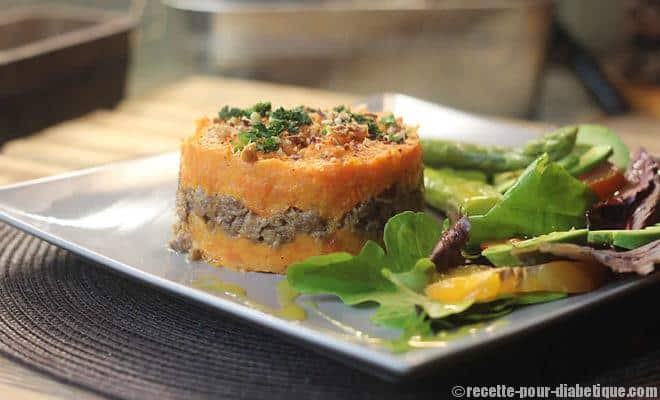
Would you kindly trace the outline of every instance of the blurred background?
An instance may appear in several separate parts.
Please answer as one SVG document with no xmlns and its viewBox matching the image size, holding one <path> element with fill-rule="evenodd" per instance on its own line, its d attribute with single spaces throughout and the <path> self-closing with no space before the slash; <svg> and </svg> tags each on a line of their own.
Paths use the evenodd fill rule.
<svg viewBox="0 0 660 400">
<path fill-rule="evenodd" d="M 360 95 L 386 91 L 399 92 L 473 112 L 503 117 L 564 123 L 633 114 L 648 117 L 660 115 L 660 2 L 656 0 L 399 0 L 384 1 L 358 0 L 277 1 L 167 0 L 0 0 L 0 135 L 6 139 L 30 133 L 98 108 L 113 108 L 121 99 L 133 99 L 191 75 L 211 75 L 305 86 Z M 54 46 L 63 54 L 55 58 L 40 42 L 57 42 L 59 36 L 66 38 Z"/>
</svg>

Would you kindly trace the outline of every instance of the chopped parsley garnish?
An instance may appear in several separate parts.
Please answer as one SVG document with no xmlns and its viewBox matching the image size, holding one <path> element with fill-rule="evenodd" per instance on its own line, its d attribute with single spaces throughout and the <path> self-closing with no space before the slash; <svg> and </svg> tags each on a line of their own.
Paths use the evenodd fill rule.
<svg viewBox="0 0 660 400">
<path fill-rule="evenodd" d="M 258 138 L 264 138 L 272 136 L 267 126 L 261 122 L 253 123 L 249 130 L 246 131 L 252 141 Z"/>
<path fill-rule="evenodd" d="M 288 128 L 288 126 L 287 121 L 279 120 L 271 120 L 271 121 L 268 127 L 269 132 L 271 136 L 276 136 Z"/>
<path fill-rule="evenodd" d="M 370 118 L 362 114 L 358 114 L 352 113 L 351 116 L 357 123 L 363 124 L 367 124 L 369 136 L 370 138 L 375 139 L 379 137 L 382 133 L 381 129 L 373 118 Z"/>
<path fill-rule="evenodd" d="M 239 151 L 243 149 L 250 141 L 250 135 L 244 132 L 238 134 L 238 139 L 234 146 L 234 151 Z"/>
<path fill-rule="evenodd" d="M 248 115 L 248 116 L 252 114 L 252 112 L 256 112 L 262 116 L 263 117 L 267 116 L 271 111 L 271 107 L 272 107 L 270 102 L 259 102 L 252 107 L 246 111 Z"/>
<path fill-rule="evenodd" d="M 380 121 L 384 126 L 389 127 L 394 127 L 398 124 L 393 114 L 389 114 L 385 115 L 380 118 Z"/>
<path fill-rule="evenodd" d="M 369 119 L 365 116 L 361 114 L 357 114 L 353 113 L 351 115 L 352 119 L 356 121 L 358 123 L 362 123 L 360 124 L 366 123 Z"/>
<path fill-rule="evenodd" d="M 257 150 L 265 152 L 273 152 L 278 150 L 280 146 L 280 140 L 279 136 L 282 132 L 297 133 L 302 125 L 308 125 L 313 122 L 302 106 L 289 109 L 285 109 L 280 107 L 273 111 L 270 102 L 256 103 L 253 107 L 243 109 L 226 106 L 221 109 L 219 113 L 219 117 L 224 120 L 234 117 L 245 117 L 249 118 L 255 112 L 263 117 L 270 116 L 267 125 L 261 121 L 253 122 L 249 129 L 239 134 L 238 139 L 234 146 L 235 151 L 241 151 L 248 143 L 255 143 Z"/>
<path fill-rule="evenodd" d="M 370 138 L 378 138 L 381 134 L 382 136 L 382 131 L 374 120 L 371 119 L 367 121 L 368 130 Z"/>
<path fill-rule="evenodd" d="M 272 116 L 269 125 L 269 129 L 273 135 L 278 135 L 282 132 L 286 130 L 290 133 L 298 133 L 300 124 L 296 121 L 289 120 L 273 119 Z"/>
<path fill-rule="evenodd" d="M 249 108 L 242 109 L 235 107 L 230 107 L 226 105 L 222 107 L 218 114 L 220 119 L 227 120 L 233 117 L 239 117 L 237 118 L 245 117 L 249 118 L 253 112 L 257 112 L 259 114 L 263 117 L 267 116 L 270 112 L 272 107 L 270 102 L 260 102 Z"/>
<path fill-rule="evenodd" d="M 387 135 L 387 139 L 391 142 L 396 143 L 402 143 L 404 140 L 404 136 L 400 134 L 390 134 L 392 135 Z"/>
<path fill-rule="evenodd" d="M 305 112 L 302 106 L 300 106 L 287 110 L 281 107 L 270 113 L 271 121 L 274 120 L 272 119 L 294 122 L 298 125 L 308 125 L 312 123 L 312 121 L 308 114 Z"/>
<path fill-rule="evenodd" d="M 232 107 L 230 108 L 229 106 L 225 105 L 219 112 L 219 118 L 224 119 L 222 120 L 227 120 L 233 117 L 240 117 L 244 116 L 244 110 L 240 109 L 241 108 Z"/>
<path fill-rule="evenodd" d="M 309 114 L 319 112 L 321 116 L 325 116 L 321 111 L 307 107 L 299 106 L 288 109 L 281 107 L 273 110 L 270 102 L 259 102 L 251 107 L 243 109 L 226 105 L 219 110 L 218 117 L 225 121 L 232 118 L 244 119 L 237 129 L 242 130 L 233 142 L 234 151 L 241 151 L 249 144 L 254 143 L 257 150 L 265 152 L 274 152 L 280 149 L 281 135 L 285 132 L 291 135 L 296 135 L 300 133 L 302 127 L 314 124 Z M 340 126 L 350 122 L 367 126 L 369 139 L 378 140 L 385 140 L 390 142 L 401 143 L 404 139 L 406 134 L 387 134 L 382 128 L 396 127 L 397 122 L 393 114 L 384 115 L 378 119 L 375 114 L 365 113 L 353 113 L 346 105 L 340 105 L 333 108 L 334 113 L 341 114 L 341 122 L 337 122 L 337 115 L 331 115 L 327 121 L 323 121 L 322 126 L 319 131 L 320 135 L 325 136 L 332 132 L 333 121 Z"/>
<path fill-rule="evenodd" d="M 288 110 L 281 107 L 270 113 L 270 123 L 269 127 L 273 135 L 278 135 L 285 130 L 291 133 L 298 133 L 301 125 L 311 125 L 312 120 L 302 106 L 299 106 Z"/>
<path fill-rule="evenodd" d="M 265 152 L 273 152 L 278 150 L 280 145 L 280 141 L 279 137 L 275 136 L 271 136 L 266 138 L 261 141 L 256 141 L 256 146 L 257 150 Z"/>
</svg>

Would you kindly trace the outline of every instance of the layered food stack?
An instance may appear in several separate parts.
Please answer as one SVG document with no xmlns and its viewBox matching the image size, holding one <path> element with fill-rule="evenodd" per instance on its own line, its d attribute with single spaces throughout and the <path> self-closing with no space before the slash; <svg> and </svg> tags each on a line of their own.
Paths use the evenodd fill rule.
<svg viewBox="0 0 660 400">
<path fill-rule="evenodd" d="M 404 210 L 420 210 L 423 206 L 422 150 L 415 129 L 406 126 L 391 114 L 360 112 L 341 106 L 326 110 L 303 107 L 273 109 L 270 103 L 259 103 L 247 109 L 223 107 L 215 119 L 203 119 L 198 122 L 197 132 L 182 143 L 179 185 L 177 196 L 177 214 L 179 218 L 171 246 L 176 250 L 189 252 L 191 258 L 200 258 L 214 264 L 238 269 L 282 273 L 291 264 L 309 257 L 339 251 L 357 253 L 368 239 L 381 240 L 385 224 L 390 217 Z"/>
</svg>

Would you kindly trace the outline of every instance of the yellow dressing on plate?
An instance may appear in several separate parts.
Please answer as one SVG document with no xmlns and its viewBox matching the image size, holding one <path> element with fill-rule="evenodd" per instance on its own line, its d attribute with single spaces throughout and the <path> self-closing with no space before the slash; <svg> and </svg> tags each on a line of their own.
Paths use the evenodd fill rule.
<svg viewBox="0 0 660 400">
<path fill-rule="evenodd" d="M 223 281 L 218 277 L 213 275 L 199 277 L 192 280 L 190 284 L 193 288 L 199 289 L 212 294 L 220 294 L 235 298 L 245 305 L 262 312 L 288 320 L 292 320 L 301 321 L 307 318 L 305 310 L 294 301 L 300 294 L 290 287 L 285 279 L 280 280 L 277 285 L 277 294 L 280 306 L 280 309 L 274 309 L 268 306 L 255 301 L 249 298 L 245 289 L 235 284 Z"/>
<path fill-rule="evenodd" d="M 467 325 L 454 329 L 443 329 L 432 335 L 424 337 L 420 336 L 413 336 L 406 339 L 388 339 L 376 337 L 344 323 L 336 319 L 320 310 L 317 304 L 310 300 L 304 303 L 309 309 L 328 322 L 342 331 L 342 337 L 369 344 L 377 344 L 386 346 L 394 352 L 404 352 L 411 349 L 422 348 L 443 347 L 449 344 L 453 340 L 463 337 L 477 334 L 480 330 L 489 333 L 508 322 L 504 320 L 498 320 L 488 323 L 484 322 L 480 322 Z"/>
</svg>

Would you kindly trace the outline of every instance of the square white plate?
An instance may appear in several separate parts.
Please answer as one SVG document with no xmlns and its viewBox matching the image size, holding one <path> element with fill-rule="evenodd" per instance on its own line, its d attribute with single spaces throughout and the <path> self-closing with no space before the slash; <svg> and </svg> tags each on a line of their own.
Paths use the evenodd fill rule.
<svg viewBox="0 0 660 400">
<path fill-rule="evenodd" d="M 618 281 L 589 294 L 574 296 L 555 302 L 527 307 L 461 337 L 436 343 L 435 347 L 395 354 L 369 338 L 394 338 L 398 332 L 375 327 L 369 321 L 370 309 L 345 307 L 336 298 L 325 296 L 313 298 L 317 306 L 311 307 L 304 296 L 296 301 L 307 310 L 308 318 L 303 321 L 290 321 L 252 307 L 240 298 L 212 290 L 206 292 L 195 287 L 194 281 L 218 279 L 244 288 L 250 301 L 276 309 L 280 307 L 275 284 L 283 277 L 261 273 L 242 273 L 210 266 L 202 262 L 188 262 L 185 256 L 168 250 L 174 216 L 174 205 L 178 168 L 178 154 L 168 154 L 145 159 L 119 163 L 0 188 L 0 219 L 32 234 L 103 265 L 174 293 L 206 304 L 282 335 L 323 353 L 348 362 L 353 366 L 375 374 L 399 379 L 429 369 L 462 353 L 540 325 L 628 291 L 659 280 L 660 274 L 655 274 L 643 279 L 632 277 Z M 401 95 L 381 95 L 367 98 L 364 102 L 373 110 L 390 110 L 410 124 L 419 124 L 422 137 L 439 137 L 484 143 L 515 145 L 539 134 L 519 127 L 492 121 Z"/>
</svg>

